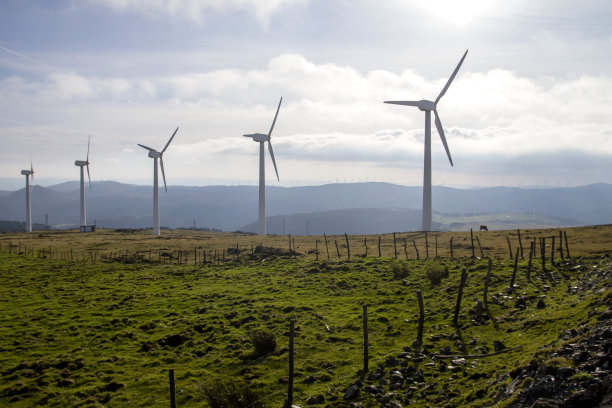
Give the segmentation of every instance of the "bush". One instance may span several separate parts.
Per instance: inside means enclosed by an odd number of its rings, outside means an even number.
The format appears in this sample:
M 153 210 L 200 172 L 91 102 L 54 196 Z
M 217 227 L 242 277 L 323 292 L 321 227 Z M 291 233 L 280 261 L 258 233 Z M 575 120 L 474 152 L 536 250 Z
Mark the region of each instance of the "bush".
M 441 283 L 442 278 L 445 278 L 449 276 L 449 272 L 447 267 L 435 266 L 427 266 L 426 272 L 426 276 L 429 280 L 432 285 L 437 285 Z
M 236 381 L 228 379 L 218 379 L 206 384 L 202 384 L 201 388 L 204 398 L 208 403 L 211 408 L 241 408 L 246 407 L 261 408 L 265 408 L 266 404 L 262 401 L 263 395 L 254 391 L 248 389 L 246 385 L 238 383 Z
M 274 334 L 268 331 L 264 330 L 257 330 L 249 334 L 249 337 L 252 343 L 254 348 L 253 355 L 255 358 L 267 355 L 273 353 L 276 349 L 277 342 Z
M 403 279 L 409 276 L 409 270 L 406 264 L 401 263 L 397 263 L 392 265 L 391 270 L 393 274 L 393 278 L 396 279 Z

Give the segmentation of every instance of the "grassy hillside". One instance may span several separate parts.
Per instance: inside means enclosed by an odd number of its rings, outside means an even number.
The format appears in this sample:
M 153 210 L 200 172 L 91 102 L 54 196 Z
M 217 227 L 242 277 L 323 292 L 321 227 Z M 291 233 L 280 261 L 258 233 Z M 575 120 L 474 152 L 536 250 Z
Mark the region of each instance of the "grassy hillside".
M 403 352 L 405 364 L 423 375 L 397 392 L 410 393 L 414 406 L 492 406 L 510 380 L 497 376 L 533 359 L 544 359 L 566 329 L 595 323 L 596 315 L 612 297 L 610 282 L 593 279 L 593 272 L 609 267 L 609 259 L 612 227 L 567 229 L 572 260 L 550 264 L 542 274 L 540 262 L 534 260 L 529 280 L 527 259 L 519 259 L 513 292 L 508 293 L 514 262 L 509 260 L 506 235 L 517 245 L 517 231 L 478 233 L 486 253 L 494 258 L 488 304 L 480 310 L 475 299 L 482 301 L 487 260 L 472 259 L 468 233 L 428 234 L 430 259 L 424 259 L 424 235 L 399 233 L 396 238 L 418 241 L 422 259 L 416 260 L 414 250 L 406 261 L 402 245 L 398 243 L 398 259 L 394 259 L 393 235 L 381 236 L 383 257 L 375 256 L 378 237 L 369 236 L 369 257 L 364 257 L 363 237 L 351 237 L 351 260 L 347 259 L 346 247 L 341 249 L 342 260 L 334 256 L 307 254 L 323 237 L 297 237 L 298 256 L 288 257 L 288 237 L 266 237 L 190 231 L 165 231 L 162 237 L 151 237 L 146 231 L 82 234 L 71 232 L 0 235 L 0 301 L 5 307 L 0 319 L 0 403 L 14 407 L 65 406 L 161 407 L 169 405 L 168 368 L 176 369 L 178 407 L 205 406 L 202 387 L 218 378 L 248 385 L 269 406 L 280 406 L 285 398 L 288 360 L 286 332 L 291 318 L 297 322 L 295 403 L 303 407 L 311 396 L 322 395 L 327 405 L 348 406 L 343 397 L 349 384 L 360 378 L 362 363 L 362 305 L 368 304 L 371 372 Z M 423 293 L 425 308 L 424 347 L 434 354 L 447 347 L 450 354 L 478 355 L 492 352 L 494 340 L 503 342 L 510 350 L 500 354 L 448 364 L 449 368 L 441 371 L 439 361 L 420 357 L 414 347 L 419 313 L 415 294 L 418 289 Z M 193 257 L 185 264 L 157 263 L 155 254 L 194 250 L 219 251 L 236 246 L 244 250 L 240 258 L 228 253 L 224 262 L 193 265 Z M 462 269 L 469 271 L 457 326 L 451 325 Z M 257 353 L 253 343 L 262 330 L 276 339 L 275 351 Z M 559 236 L 556 230 L 521 231 L 522 240 L 543 236 Z M 268 248 L 266 256 L 251 255 L 250 247 L 261 243 Z M 456 245 L 455 259 L 446 257 L 451 235 Z M 100 255 L 121 251 L 112 262 L 100 262 Z M 379 406 L 372 398 L 362 394 L 365 406 Z M 439 259 L 433 259 L 435 236 L 439 242 Z M 430 276 L 441 275 L 441 283 L 432 283 Z M 95 264 L 87 255 L 98 250 Z M 344 236 L 327 238 L 332 242 L 343 240 Z M 577 285 L 586 279 L 590 285 Z

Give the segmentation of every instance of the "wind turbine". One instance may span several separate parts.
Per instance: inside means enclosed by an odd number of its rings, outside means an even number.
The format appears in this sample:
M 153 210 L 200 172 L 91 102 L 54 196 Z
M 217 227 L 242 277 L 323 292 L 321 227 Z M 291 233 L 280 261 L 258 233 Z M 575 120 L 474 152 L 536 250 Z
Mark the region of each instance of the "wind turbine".
M 265 201 L 265 171 L 264 148 L 264 143 L 268 142 L 268 148 L 278 180 L 279 180 L 278 172 L 271 143 L 271 136 L 279 111 L 282 102 L 282 98 L 281 96 L 274 119 L 268 134 L 256 133 L 242 135 L 253 139 L 253 141 L 260 143 L 259 172 L 259 235 L 266 235 L 266 224 Z
M 26 232 L 32 232 L 31 211 L 31 199 L 30 195 L 31 191 L 30 180 L 30 175 L 33 181 L 34 173 L 33 167 L 31 161 L 31 166 L 29 170 L 21 170 L 21 174 L 26 176 Z
M 90 189 L 91 191 L 91 182 L 89 166 L 89 155 L 90 141 L 90 137 L 88 137 L 87 157 L 85 161 L 79 160 L 75 160 L 75 166 L 80 167 L 80 226 L 83 227 L 86 225 L 86 205 L 85 200 L 84 177 L 84 167 L 88 168 L 87 169 L 87 173 L 89 182 Z
M 431 161 L 431 112 L 434 111 L 435 120 L 435 124 L 452 167 L 453 163 L 451 156 L 446 140 L 441 122 L 436 108 L 439 101 L 445 94 L 460 68 L 469 50 L 466 50 L 463 56 L 442 90 L 435 101 L 424 100 L 416 101 L 385 101 L 384 103 L 419 107 L 420 110 L 425 112 L 425 136 L 424 159 L 424 173 L 423 194 L 422 217 L 422 231 L 430 231 L 432 222 Z
M 163 154 L 166 150 L 175 136 L 179 128 L 177 127 L 161 152 L 141 144 L 137 144 L 141 147 L 149 151 L 148 156 L 149 157 L 154 159 L 154 174 L 153 197 L 153 235 L 160 235 L 159 201 L 158 196 L 158 171 L 157 160 L 159 158 L 166 194 L 167 192 L 167 188 L 165 175 L 163 161 Z

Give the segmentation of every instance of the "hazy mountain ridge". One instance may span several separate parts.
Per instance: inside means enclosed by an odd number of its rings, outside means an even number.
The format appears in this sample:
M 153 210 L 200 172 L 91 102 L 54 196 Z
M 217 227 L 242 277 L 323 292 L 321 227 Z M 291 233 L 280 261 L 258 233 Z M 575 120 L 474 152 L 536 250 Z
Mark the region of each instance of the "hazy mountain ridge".
M 306 219 L 309 219 L 309 233 L 325 232 L 320 225 L 347 233 L 387 232 L 419 229 L 422 187 L 409 187 L 384 183 L 352 183 L 301 187 L 267 187 L 267 214 L 270 233 L 282 233 L 282 217 L 285 216 L 285 231 L 291 233 L 289 223 L 295 223 L 295 230 L 305 234 Z M 458 228 L 465 223 L 459 222 L 454 224 L 452 219 L 475 214 L 528 214 L 534 221 L 564 225 L 606 224 L 612 221 L 612 184 L 594 184 L 587 186 L 564 188 L 522 188 L 500 187 L 475 189 L 433 188 L 434 223 L 441 229 Z M 192 227 L 194 219 L 197 226 L 231 231 L 241 229 L 251 232 L 250 225 L 257 220 L 258 190 L 257 186 L 169 186 L 167 194 L 160 189 L 160 210 L 162 227 Z M 96 222 L 100 227 L 150 227 L 152 223 L 152 187 L 101 181 L 86 187 L 88 224 Z M 33 186 L 32 207 L 33 222 L 44 223 L 44 215 L 49 214 L 49 225 L 58 228 L 77 227 L 79 214 L 79 182 L 68 182 L 49 187 Z M 25 188 L 0 196 L 0 219 L 20 221 L 24 219 Z M 524 222 L 528 222 L 530 217 L 524 217 Z M 543 221 L 542 215 L 549 218 Z

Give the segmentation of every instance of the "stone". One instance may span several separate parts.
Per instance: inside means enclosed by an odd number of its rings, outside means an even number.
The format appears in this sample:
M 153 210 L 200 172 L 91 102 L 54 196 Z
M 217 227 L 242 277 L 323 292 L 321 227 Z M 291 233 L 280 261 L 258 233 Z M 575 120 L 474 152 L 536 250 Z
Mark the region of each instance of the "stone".
M 312 396 L 307 400 L 307 404 L 310 405 L 316 405 L 321 404 L 325 402 L 325 399 L 323 395 L 319 394 L 320 395 Z
M 344 396 L 344 400 L 348 401 L 356 399 L 360 397 L 360 388 L 356 385 L 352 385 L 354 386 L 349 387 Z
M 536 308 L 541 309 L 545 308 L 547 306 L 543 299 L 539 299 L 539 300 L 536 305 Z
M 440 355 L 450 355 L 452 353 L 451 350 L 450 346 L 446 346 L 442 348 L 441 348 L 439 352 Z
M 547 398 L 539 398 L 539 399 L 535 401 L 531 407 L 532 408 L 558 408 L 560 407 L 559 402 L 553 399 Z
M 501 351 L 507 348 L 506 347 L 501 341 L 496 340 L 495 339 L 493 343 L 494 349 L 494 351 L 497 352 Z

